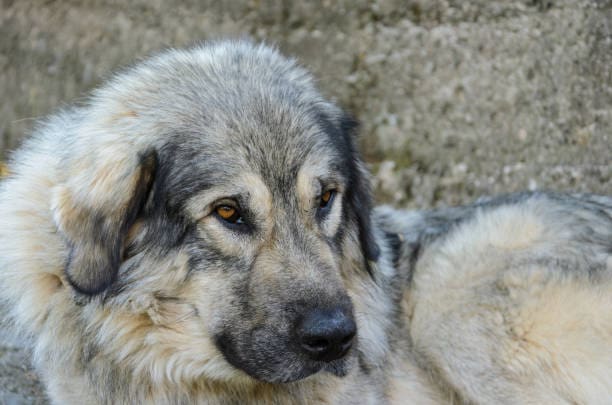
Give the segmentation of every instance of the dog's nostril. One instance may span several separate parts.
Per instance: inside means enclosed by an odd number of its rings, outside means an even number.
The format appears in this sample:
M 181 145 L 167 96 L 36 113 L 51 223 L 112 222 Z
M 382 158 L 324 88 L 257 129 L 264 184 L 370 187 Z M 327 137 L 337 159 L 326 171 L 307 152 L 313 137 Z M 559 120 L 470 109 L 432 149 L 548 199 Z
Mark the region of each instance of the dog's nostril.
M 340 309 L 325 310 L 317 309 L 309 312 L 302 321 L 297 330 L 297 336 L 301 347 L 304 353 L 314 360 L 321 361 L 332 361 L 343 357 L 350 349 L 356 333 L 356 326 L 351 314 L 347 311 Z
M 327 349 L 331 343 L 327 340 L 323 339 L 311 339 L 305 338 L 302 343 L 307 349 L 307 350 L 316 351 L 323 351 Z

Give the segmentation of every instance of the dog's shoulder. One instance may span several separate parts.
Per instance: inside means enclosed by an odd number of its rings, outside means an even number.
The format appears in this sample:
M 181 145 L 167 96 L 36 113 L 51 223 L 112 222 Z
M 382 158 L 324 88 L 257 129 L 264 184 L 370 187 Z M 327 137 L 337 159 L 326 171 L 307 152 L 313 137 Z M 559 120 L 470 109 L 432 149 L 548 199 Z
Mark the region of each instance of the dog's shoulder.
M 406 296 L 411 340 L 420 362 L 442 381 L 468 400 L 490 401 L 599 403 L 612 395 L 612 383 L 609 378 L 612 361 L 612 222 L 612 197 L 542 193 L 521 193 L 477 202 L 473 205 L 425 212 L 403 212 L 384 208 L 377 212 L 377 223 L 389 233 L 398 235 L 405 242 L 401 246 L 399 268 L 410 273 Z

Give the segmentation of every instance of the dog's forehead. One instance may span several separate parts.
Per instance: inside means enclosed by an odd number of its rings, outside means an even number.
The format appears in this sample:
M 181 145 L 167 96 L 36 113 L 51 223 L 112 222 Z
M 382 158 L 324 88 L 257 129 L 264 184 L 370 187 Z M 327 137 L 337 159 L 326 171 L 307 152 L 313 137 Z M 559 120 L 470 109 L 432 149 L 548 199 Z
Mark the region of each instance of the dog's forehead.
M 283 101 L 265 106 L 244 105 L 249 110 L 246 114 L 227 118 L 231 125 L 227 127 L 227 122 L 221 123 L 221 128 L 210 127 L 206 128 L 206 133 L 202 138 L 202 147 L 217 151 L 226 160 L 233 160 L 240 163 L 240 167 L 249 167 L 267 177 L 282 175 L 294 176 L 302 165 L 313 156 L 318 156 L 322 162 L 339 154 L 341 140 L 338 135 L 322 112 L 305 111 L 287 101 Z
M 306 182 L 311 185 L 315 184 L 317 179 L 326 179 L 333 177 L 336 183 L 342 182 L 344 176 L 342 149 L 334 140 L 335 135 L 327 132 L 325 126 L 313 122 L 306 127 L 275 125 L 269 121 L 256 123 L 247 119 L 240 121 L 240 117 L 234 117 L 234 125 L 214 128 L 208 127 L 202 128 L 201 132 L 172 137 L 172 144 L 165 147 L 170 152 L 167 157 L 173 167 L 173 181 L 180 181 L 183 189 L 205 189 L 217 186 L 226 186 L 235 183 L 236 189 L 245 189 L 237 184 L 235 180 L 247 176 L 257 176 L 273 195 L 282 195 L 295 192 L 299 178 L 306 178 Z
M 117 77 L 115 81 L 95 94 L 95 112 L 103 122 L 119 122 L 119 131 L 129 128 L 130 135 L 140 134 L 146 149 L 152 145 L 158 150 L 163 168 L 159 172 L 169 190 L 182 190 L 173 199 L 219 184 L 225 184 L 241 173 L 249 172 L 259 175 L 273 192 L 294 189 L 299 170 L 314 156 L 319 160 L 319 169 L 333 162 L 337 168 L 349 157 L 350 142 L 341 129 L 341 110 L 321 96 L 308 72 L 273 49 L 242 42 L 236 42 L 182 51 L 170 51 L 148 61 Z
M 172 55 L 152 67 L 155 75 L 158 101 L 162 108 L 156 108 L 157 115 L 151 118 L 158 122 L 156 129 L 165 135 L 160 142 L 162 151 L 170 151 L 168 158 L 185 181 L 193 180 L 208 185 L 225 182 L 244 172 L 258 173 L 271 187 L 288 189 L 294 183 L 300 169 L 308 162 L 312 165 L 313 155 L 318 162 L 319 169 L 333 164 L 340 168 L 347 141 L 342 135 L 339 125 L 340 110 L 322 98 L 315 88 L 311 77 L 294 63 L 267 49 L 255 53 L 251 47 L 246 52 L 238 46 L 210 56 L 197 53 Z

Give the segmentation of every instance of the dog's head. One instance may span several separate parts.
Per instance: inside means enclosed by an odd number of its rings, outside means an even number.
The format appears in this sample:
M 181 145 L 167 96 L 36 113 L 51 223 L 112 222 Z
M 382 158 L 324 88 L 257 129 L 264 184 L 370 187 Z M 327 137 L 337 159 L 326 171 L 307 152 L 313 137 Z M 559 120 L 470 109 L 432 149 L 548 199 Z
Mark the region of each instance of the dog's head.
M 215 44 L 184 51 L 171 51 L 124 73 L 95 94 L 90 108 L 83 113 L 61 164 L 64 180 L 52 197 L 55 222 L 69 249 L 65 274 L 77 300 L 98 311 L 88 330 L 97 329 L 95 351 L 147 367 L 165 357 L 163 373 L 179 376 L 229 378 L 238 368 L 256 379 L 272 382 L 290 382 L 323 370 L 342 376 L 349 370 L 361 333 L 355 313 L 352 285 L 372 282 L 369 264 L 379 255 L 370 225 L 370 194 L 366 172 L 354 146 L 355 123 L 316 91 L 309 74 L 270 48 L 240 42 Z

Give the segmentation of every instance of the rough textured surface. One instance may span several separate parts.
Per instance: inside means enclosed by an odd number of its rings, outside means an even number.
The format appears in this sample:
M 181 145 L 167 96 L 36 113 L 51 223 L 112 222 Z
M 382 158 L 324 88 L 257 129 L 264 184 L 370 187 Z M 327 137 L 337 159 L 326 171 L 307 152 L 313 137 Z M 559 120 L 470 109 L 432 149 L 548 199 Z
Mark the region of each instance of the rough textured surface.
M 530 188 L 587 191 L 610 194 L 612 185 L 612 2 L 592 0 L 470 0 L 356 0 L 311 2 L 268 0 L 224 2 L 187 0 L 180 5 L 159 0 L 135 0 L 128 6 L 112 0 L 48 2 L 29 0 L 3 0 L 0 13 L 0 159 L 5 159 L 39 118 L 69 102 L 77 101 L 114 69 L 167 46 L 182 46 L 203 39 L 246 35 L 278 44 L 284 52 L 294 55 L 317 75 L 325 93 L 353 112 L 362 122 L 362 147 L 375 175 L 378 201 L 418 208 L 467 202 L 480 195 Z M 20 342 L 0 339 L 0 403 L 29 403 L 42 395 L 35 378 L 27 369 L 24 354 L 16 349 Z
M 37 375 L 31 368 L 28 354 L 22 349 L 23 341 L 13 334 L 11 328 L 6 324 L 0 321 L 0 405 L 15 405 L 42 404 L 46 403 L 44 392 Z M 4 309 L 0 307 L 0 315 Z

